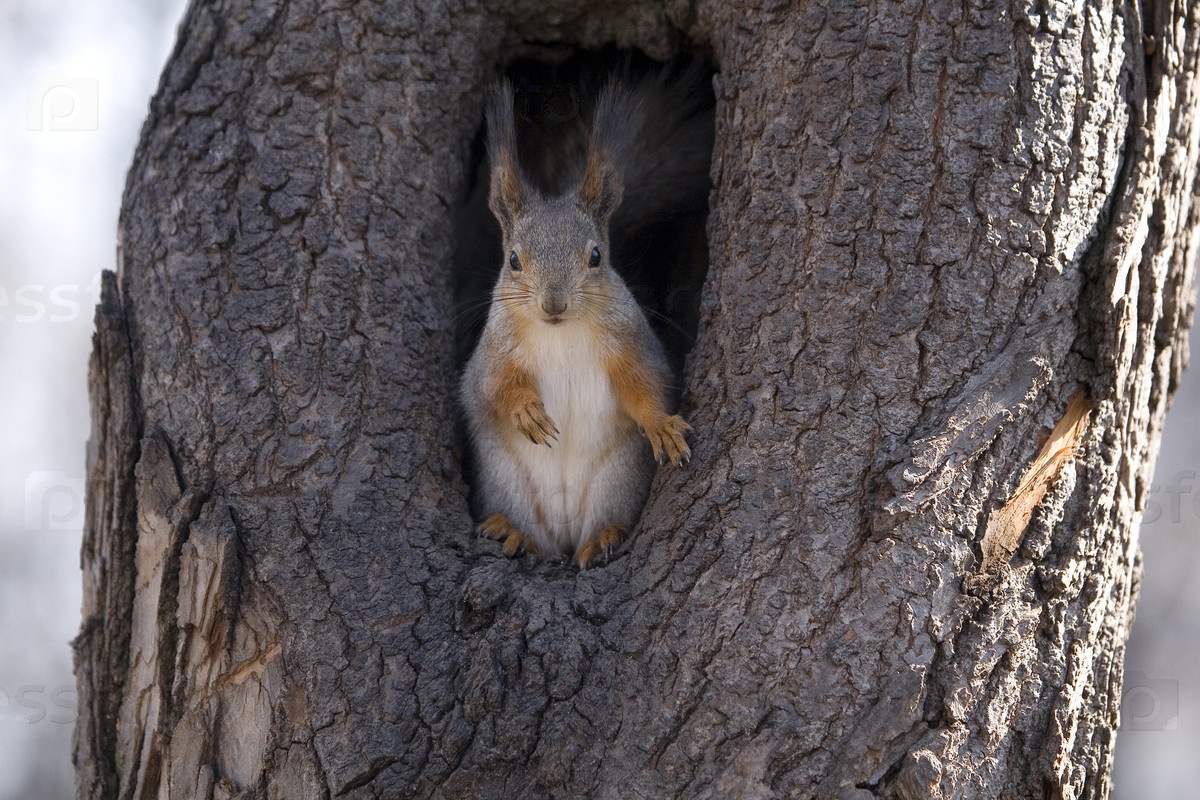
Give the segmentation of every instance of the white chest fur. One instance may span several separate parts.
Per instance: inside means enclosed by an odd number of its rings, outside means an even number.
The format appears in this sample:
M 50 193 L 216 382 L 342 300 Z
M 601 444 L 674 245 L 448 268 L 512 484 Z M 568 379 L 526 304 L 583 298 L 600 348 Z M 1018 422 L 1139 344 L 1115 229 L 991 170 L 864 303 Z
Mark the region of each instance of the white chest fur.
M 539 397 L 560 433 L 550 447 L 521 441 L 517 454 L 533 484 L 533 498 L 544 521 L 544 532 L 559 550 L 571 550 L 596 532 L 594 528 L 613 522 L 593 518 L 594 498 L 589 497 L 596 475 L 613 455 L 619 443 L 635 434 L 633 422 L 622 413 L 604 365 L 604 355 L 587 326 L 566 323 L 556 326 L 536 325 L 525 343 L 531 365 L 536 365 L 535 376 Z

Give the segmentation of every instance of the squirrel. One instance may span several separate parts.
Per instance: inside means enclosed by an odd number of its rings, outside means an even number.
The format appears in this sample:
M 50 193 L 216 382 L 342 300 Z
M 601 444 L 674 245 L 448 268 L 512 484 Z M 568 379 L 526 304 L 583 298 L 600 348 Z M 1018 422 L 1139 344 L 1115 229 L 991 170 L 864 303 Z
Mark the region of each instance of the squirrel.
M 475 463 L 475 486 L 481 534 L 499 541 L 510 558 L 522 550 L 542 555 L 571 554 L 582 569 L 611 552 L 639 517 L 657 464 L 686 465 L 692 454 L 685 437 L 692 430 L 680 415 L 667 413 L 671 371 L 664 349 L 630 290 L 611 265 L 609 224 L 628 194 L 651 200 L 641 204 L 663 208 L 664 199 L 644 183 L 662 177 L 662 165 L 680 160 L 665 152 L 658 158 L 643 147 L 646 142 L 671 146 L 671 130 L 649 129 L 646 104 L 663 98 L 662 80 L 629 85 L 611 78 L 598 95 L 579 159 L 540 182 L 547 192 L 530 180 L 519 164 L 512 86 L 506 79 L 491 90 L 487 103 L 488 206 L 500 225 L 504 255 L 483 331 L 463 373 L 460 392 Z M 683 130 L 680 134 L 703 142 L 705 133 Z M 641 167 L 641 175 L 628 175 L 630 166 Z M 558 156 L 552 154 L 534 166 L 540 167 Z M 707 134 L 711 153 L 711 117 Z

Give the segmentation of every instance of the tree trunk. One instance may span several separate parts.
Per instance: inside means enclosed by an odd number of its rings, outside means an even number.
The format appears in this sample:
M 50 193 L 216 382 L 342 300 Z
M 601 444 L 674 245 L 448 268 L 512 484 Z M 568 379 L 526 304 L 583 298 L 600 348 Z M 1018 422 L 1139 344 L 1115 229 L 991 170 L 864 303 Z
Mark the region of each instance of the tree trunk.
M 1011 3 L 631 3 L 588 10 L 571 0 L 498 10 L 485 3 L 270 4 L 254 0 L 194 0 L 150 111 L 123 200 L 119 281 L 106 279 L 94 343 L 84 626 L 76 645 L 80 708 L 75 754 L 80 798 L 557 797 L 1086 798 L 1108 796 L 1123 654 L 1138 577 L 1136 530 L 1167 405 L 1183 365 L 1196 249 L 1198 11 L 1191 3 Z M 718 71 L 709 268 L 682 409 L 696 430 L 690 467 L 659 473 L 637 532 L 608 566 L 580 572 L 567 563 L 503 558 L 496 544 L 473 538 L 456 431 L 451 223 L 487 83 L 524 42 L 567 42 L 590 48 L 615 43 L 664 57 L 682 43 L 710 50 Z

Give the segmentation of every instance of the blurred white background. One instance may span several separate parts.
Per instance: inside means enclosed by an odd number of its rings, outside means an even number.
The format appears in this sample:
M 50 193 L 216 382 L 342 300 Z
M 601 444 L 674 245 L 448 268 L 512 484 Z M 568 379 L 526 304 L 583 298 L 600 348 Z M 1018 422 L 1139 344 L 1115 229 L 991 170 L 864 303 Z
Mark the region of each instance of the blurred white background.
M 114 267 L 116 223 L 124 181 L 147 105 L 172 45 L 175 25 L 183 12 L 183 0 L 0 1 L 0 278 L 0 442 L 0 706 L 0 798 L 7 800 L 61 800 L 75 796 L 69 751 L 76 705 L 69 641 L 79 632 L 81 589 L 79 563 L 83 502 L 84 445 L 90 428 L 86 394 L 86 373 L 99 271 Z
M 75 699 L 69 642 L 78 631 L 80 598 L 79 554 L 85 441 L 89 431 L 86 371 L 99 271 L 114 266 L 115 230 L 124 178 L 160 71 L 170 51 L 183 0 L 109 0 L 99 3 L 0 0 L 0 259 L 0 439 L 4 444 L 0 483 L 0 800 L 52 800 L 74 796 L 70 748 Z M 1200 369 L 1188 373 L 1169 420 L 1142 536 L 1146 568 L 1139 610 L 1127 660 L 1129 675 L 1123 727 L 1119 736 L 1116 796 L 1122 800 L 1185 797 L 1194 790 L 1193 764 L 1200 747 L 1200 453 Z

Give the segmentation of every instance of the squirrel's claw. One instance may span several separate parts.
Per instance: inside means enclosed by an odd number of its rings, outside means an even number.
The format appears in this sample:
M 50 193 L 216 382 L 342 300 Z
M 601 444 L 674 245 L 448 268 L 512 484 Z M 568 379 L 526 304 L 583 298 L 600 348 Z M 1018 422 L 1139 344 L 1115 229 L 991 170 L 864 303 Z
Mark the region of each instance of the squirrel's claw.
M 608 526 L 577 551 L 575 559 L 580 569 L 585 569 L 593 563 L 598 556 L 602 555 L 607 558 L 610 554 L 612 549 L 620 544 L 626 529 L 624 525 L 618 523 Z
M 690 462 L 691 452 L 686 442 L 686 434 L 693 429 L 678 415 L 664 418 L 659 428 L 645 433 L 652 446 L 656 461 L 660 464 L 674 463 L 678 467 Z
M 549 446 L 552 441 L 557 441 L 559 434 L 559 430 L 547 413 L 541 401 L 531 403 L 513 413 L 513 421 L 517 428 L 535 445 L 545 444 Z
M 506 556 L 513 557 L 522 549 L 535 555 L 540 555 L 538 549 L 533 545 L 532 541 L 519 532 L 503 514 L 496 513 L 492 515 L 478 525 L 476 530 L 482 535 L 500 542 Z

